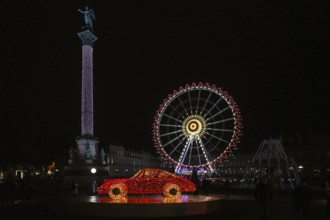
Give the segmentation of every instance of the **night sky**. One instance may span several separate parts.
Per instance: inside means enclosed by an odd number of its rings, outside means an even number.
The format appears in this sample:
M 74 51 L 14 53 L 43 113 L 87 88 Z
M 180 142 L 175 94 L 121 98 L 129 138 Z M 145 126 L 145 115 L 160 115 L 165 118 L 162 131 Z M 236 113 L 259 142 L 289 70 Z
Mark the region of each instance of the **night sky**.
M 300 1 L 294 2 L 285 0 L 265 1 L 169 1 L 162 0 L 136 1 L 108 0 L 104 1 L 3 1 L 2 6 L 1 44 L 0 117 L 1 160 L 25 160 L 41 158 L 45 154 L 55 152 L 75 143 L 76 136 L 80 135 L 81 65 L 81 42 L 77 35 L 84 23 L 83 16 L 77 10 L 88 6 L 95 11 L 94 31 L 98 39 L 94 45 L 94 110 L 95 134 L 104 146 L 112 144 L 138 149 L 153 150 L 152 133 L 153 118 L 158 107 L 172 90 L 193 82 L 208 82 L 224 89 L 234 98 L 242 112 L 243 122 L 242 151 L 255 151 L 262 139 L 300 133 L 330 131 L 329 108 L 329 46 L 329 34 L 326 30 L 328 11 L 323 2 L 311 1 Z

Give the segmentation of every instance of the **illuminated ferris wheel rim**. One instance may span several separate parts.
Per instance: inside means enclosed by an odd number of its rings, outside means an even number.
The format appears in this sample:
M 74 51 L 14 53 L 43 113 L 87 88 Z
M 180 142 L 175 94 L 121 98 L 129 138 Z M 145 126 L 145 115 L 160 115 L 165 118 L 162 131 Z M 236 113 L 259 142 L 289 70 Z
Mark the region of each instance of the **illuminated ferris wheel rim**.
M 211 166 L 218 162 L 222 162 L 222 159 L 227 157 L 227 153 L 232 152 L 231 147 L 236 146 L 239 139 L 240 134 L 241 136 L 241 119 L 240 112 L 237 106 L 237 103 L 233 100 L 232 96 L 229 96 L 228 93 L 215 85 L 211 85 L 208 83 L 203 84 L 202 82 L 197 83 L 199 84 L 193 83 L 191 85 L 187 84 L 183 87 L 179 87 L 179 90 L 175 90 L 170 94 L 168 96 L 159 107 L 154 118 L 153 131 L 153 138 L 158 152 L 162 155 L 164 159 L 174 164 L 187 168 Z M 191 92 L 192 91 L 204 91 L 218 95 L 221 99 L 225 101 L 231 111 L 233 123 L 232 135 L 228 144 L 223 152 L 217 157 L 205 162 L 204 164 L 192 165 L 183 164 L 172 157 L 169 153 L 165 151 L 164 147 L 161 141 L 160 127 L 160 123 L 165 112 L 172 102 L 183 94 Z M 182 140 L 186 139 L 187 142 L 193 139 L 200 142 L 201 146 L 203 145 L 201 140 L 206 131 L 207 119 L 201 114 L 193 114 L 191 113 L 183 120 L 181 129 L 184 137 Z M 204 149 L 203 151 L 204 155 L 205 155 Z M 181 101 L 180 99 L 181 104 L 183 105 Z M 182 154 L 180 158 L 181 160 Z

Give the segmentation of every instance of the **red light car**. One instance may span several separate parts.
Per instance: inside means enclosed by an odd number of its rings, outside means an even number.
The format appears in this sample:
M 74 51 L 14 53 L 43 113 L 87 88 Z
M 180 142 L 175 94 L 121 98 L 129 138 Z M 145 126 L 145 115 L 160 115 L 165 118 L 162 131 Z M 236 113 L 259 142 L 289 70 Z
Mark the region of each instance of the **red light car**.
M 171 173 L 164 170 L 158 169 L 141 169 L 132 178 L 110 179 L 105 180 L 97 189 L 97 194 L 101 195 L 108 194 L 111 198 L 116 199 L 122 198 L 128 194 L 164 194 L 164 196 L 171 198 L 176 198 L 182 195 L 180 193 L 190 193 L 196 191 L 196 186 L 193 182 L 189 180 Z

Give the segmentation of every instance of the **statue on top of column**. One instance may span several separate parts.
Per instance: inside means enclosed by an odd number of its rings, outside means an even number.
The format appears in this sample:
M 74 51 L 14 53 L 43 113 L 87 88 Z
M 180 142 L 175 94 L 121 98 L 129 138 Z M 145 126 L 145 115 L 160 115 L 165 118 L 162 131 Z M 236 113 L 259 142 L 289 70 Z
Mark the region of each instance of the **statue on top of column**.
M 79 12 L 83 14 L 84 14 L 84 19 L 86 26 L 83 28 L 87 28 L 92 30 L 93 26 L 93 20 L 96 20 L 95 15 L 93 9 L 89 8 L 86 5 L 85 10 L 78 9 Z

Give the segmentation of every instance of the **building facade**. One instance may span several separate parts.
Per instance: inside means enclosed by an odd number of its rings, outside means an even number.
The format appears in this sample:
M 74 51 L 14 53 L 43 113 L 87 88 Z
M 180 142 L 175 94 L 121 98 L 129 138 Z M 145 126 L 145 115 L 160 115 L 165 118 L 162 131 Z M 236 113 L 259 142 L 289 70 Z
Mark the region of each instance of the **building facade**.
M 307 134 L 298 134 L 284 138 L 283 139 L 283 145 L 286 146 L 287 151 L 288 155 L 294 158 L 298 166 L 301 177 L 315 183 L 322 184 L 325 180 L 330 178 L 330 133 L 324 132 L 312 132 Z
M 155 155 L 149 152 L 141 150 L 137 150 L 123 147 L 123 146 L 114 145 L 110 145 L 106 151 L 106 164 L 109 168 L 109 178 L 126 177 L 130 177 L 134 175 L 137 171 L 143 168 L 161 168 L 161 162 L 159 158 Z

